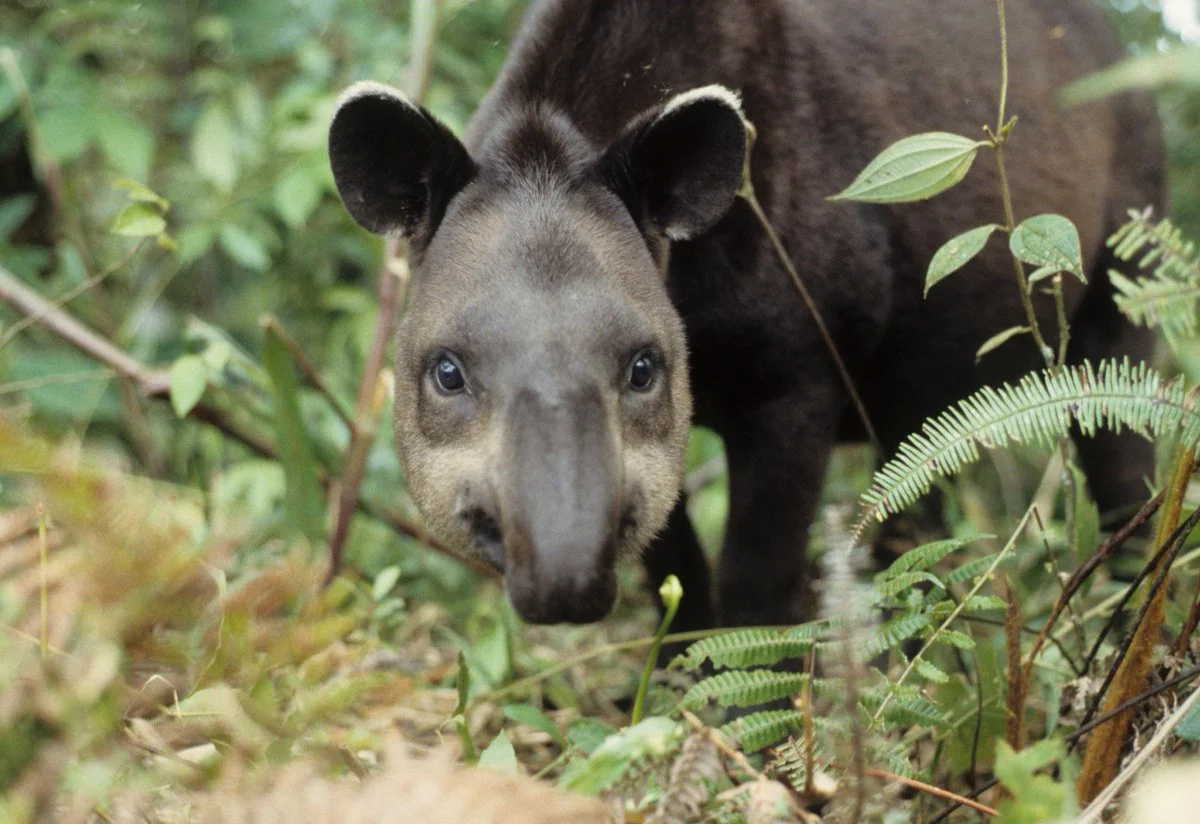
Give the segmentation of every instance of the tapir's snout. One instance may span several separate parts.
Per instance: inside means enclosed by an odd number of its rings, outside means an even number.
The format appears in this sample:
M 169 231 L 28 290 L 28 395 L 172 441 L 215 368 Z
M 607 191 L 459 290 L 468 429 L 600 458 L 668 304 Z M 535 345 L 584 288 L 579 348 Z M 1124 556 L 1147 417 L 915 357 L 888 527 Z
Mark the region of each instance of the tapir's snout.
M 618 439 L 598 387 L 555 393 L 523 390 L 516 394 L 504 417 L 505 443 L 497 488 L 498 522 L 509 598 L 521 618 L 533 623 L 586 623 L 602 619 L 612 608 L 618 595 L 614 569 L 622 506 L 622 481 Z

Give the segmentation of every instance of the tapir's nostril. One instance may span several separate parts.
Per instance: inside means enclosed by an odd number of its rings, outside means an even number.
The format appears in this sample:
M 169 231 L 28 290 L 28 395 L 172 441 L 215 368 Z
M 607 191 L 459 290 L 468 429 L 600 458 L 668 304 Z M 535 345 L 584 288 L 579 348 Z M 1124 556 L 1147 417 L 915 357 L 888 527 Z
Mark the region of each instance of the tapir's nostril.
M 467 522 L 477 544 L 488 562 L 502 575 L 505 571 L 505 559 L 503 547 L 502 534 L 498 521 L 483 509 L 476 508 L 469 511 L 466 515 Z

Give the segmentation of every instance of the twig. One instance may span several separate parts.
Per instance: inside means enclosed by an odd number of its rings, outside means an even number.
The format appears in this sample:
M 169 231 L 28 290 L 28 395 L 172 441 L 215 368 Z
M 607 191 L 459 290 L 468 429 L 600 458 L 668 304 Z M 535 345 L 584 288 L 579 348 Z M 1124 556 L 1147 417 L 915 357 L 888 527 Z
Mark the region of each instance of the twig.
M 788 274 L 812 318 L 839 375 L 850 400 L 861 420 L 868 438 L 877 454 L 882 458 L 885 452 L 852 376 L 815 301 L 800 276 L 797 269 L 756 196 L 751 175 L 750 158 L 756 133 L 752 125 L 747 121 L 748 143 L 742 186 L 737 195 L 745 200 L 763 229 L 778 259 Z
M 913 657 L 899 678 L 885 697 L 872 717 L 872 723 L 876 723 L 900 687 L 907 679 L 918 663 L 944 630 L 956 619 L 965 606 L 991 577 L 1001 562 L 1012 549 L 1028 523 L 1035 509 L 1032 504 L 1025 512 L 1011 536 L 987 570 L 981 575 L 965 598 L 960 601 L 953 610 Z
M 1200 690 L 1196 690 L 1166 719 L 1161 723 L 1152 738 L 1131 761 L 1095 798 L 1083 812 L 1078 820 L 1078 824 L 1092 824 L 1101 820 L 1102 813 L 1108 805 L 1124 787 L 1147 763 L 1180 723 L 1184 720 L 1200 699 Z
M 998 815 L 998 811 L 972 799 L 924 782 L 876 768 L 866 767 L 864 773 L 869 776 L 899 783 L 928 794 L 947 800 L 953 801 L 959 806 L 967 806 L 979 812 L 992 817 Z
M 1082 565 L 1072 575 L 1063 588 L 1029 653 L 1024 668 L 1024 681 L 1029 684 L 1035 659 L 1050 634 L 1053 627 L 1071 599 L 1093 572 L 1140 527 L 1149 519 L 1162 503 L 1165 493 L 1160 491 L 1143 506 L 1121 529 L 1116 532 Z

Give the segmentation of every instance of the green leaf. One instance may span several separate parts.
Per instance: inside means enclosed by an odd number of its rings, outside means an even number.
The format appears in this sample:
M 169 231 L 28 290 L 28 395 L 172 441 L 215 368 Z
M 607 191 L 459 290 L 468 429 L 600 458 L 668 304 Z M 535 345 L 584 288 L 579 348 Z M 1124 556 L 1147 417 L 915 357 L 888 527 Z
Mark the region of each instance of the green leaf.
M 49 109 L 38 116 L 37 124 L 39 137 L 44 147 L 54 160 L 61 164 L 73 160 L 82 154 L 94 138 L 94 132 L 91 126 L 91 112 L 75 106 L 63 106 Z
M 228 107 L 223 101 L 214 99 L 204 109 L 197 121 L 191 144 L 191 154 L 192 162 L 203 177 L 224 192 L 231 192 L 238 177 L 237 136 L 233 119 Z
M 1181 86 L 1200 86 L 1200 45 L 1182 46 L 1178 45 L 1164 52 L 1147 54 L 1129 58 L 1110 67 L 1077 80 L 1062 89 L 1059 96 L 1065 105 L 1076 105 L 1101 97 L 1136 88 L 1154 88 L 1170 84 L 1177 84 Z
M 8 198 L 0 202 L 0 239 L 8 239 L 17 231 L 37 206 L 37 199 L 32 193 Z
M 935 683 L 942 684 L 949 682 L 949 676 L 939 668 L 927 660 L 923 658 L 916 663 L 915 668 L 918 674 Z
M 470 671 L 465 652 L 460 648 L 457 658 L 458 667 L 455 681 L 457 697 L 457 703 L 453 715 L 463 715 L 469 702 L 471 683 Z
M 943 629 L 937 637 L 960 649 L 967 650 L 972 650 L 976 647 L 976 643 L 971 637 L 960 631 L 949 629 Z
M 156 208 L 141 202 L 134 202 L 126 206 L 114 221 L 111 231 L 116 234 L 131 237 L 153 237 L 164 231 L 166 227 L 166 221 Z
M 218 238 L 221 248 L 236 262 L 250 269 L 257 271 L 264 271 L 270 263 L 270 256 L 267 250 L 260 241 L 240 226 L 233 224 L 227 224 L 221 228 Z
M 808 676 L 804 673 L 780 672 L 769 670 L 732 670 L 703 679 L 689 689 L 679 705 L 687 709 L 700 709 L 712 701 L 722 707 L 749 707 L 793 695 L 802 688 Z
M 95 112 L 92 127 L 104 157 L 121 173 L 137 179 L 146 179 L 149 175 L 152 165 L 155 147 L 154 135 L 141 121 L 118 109 L 101 109 Z
M 698 670 L 707 658 L 715 668 L 745 668 L 755 666 L 769 666 L 790 658 L 798 658 L 806 654 L 811 648 L 812 643 L 810 639 L 790 637 L 777 630 L 748 629 L 715 635 L 696 642 L 688 647 L 684 664 L 688 670 Z
M 1024 325 L 1011 327 L 991 337 L 977 350 L 975 359 L 977 363 L 987 354 L 993 351 L 1011 339 L 1019 335 L 1031 332 L 1031 328 Z
M 1066 218 L 1056 214 L 1045 214 L 1029 218 L 1021 222 L 1013 231 L 1009 243 L 1012 253 L 1021 260 L 1039 268 L 1028 277 L 1029 285 L 1062 271 L 1074 274 L 1081 282 L 1087 282 L 1083 267 L 1080 239 L 1074 224 Z
M 772 745 L 791 735 L 799 734 L 803 728 L 803 719 L 799 712 L 793 709 L 755 712 L 725 724 L 719 731 L 727 737 L 737 742 L 744 752 L 753 753 Z
M 264 347 L 264 364 L 271 380 L 274 406 L 276 440 L 280 458 L 286 472 L 285 506 L 291 526 L 310 539 L 315 545 L 324 535 L 325 506 L 317 476 L 312 447 L 300 413 L 298 384 L 293 365 L 285 346 L 275 333 L 268 329 Z
M 585 754 L 590 755 L 610 736 L 617 731 L 611 726 L 597 719 L 583 717 L 574 720 L 568 726 L 567 737 L 570 742 L 582 750 Z
M 392 565 L 383 569 L 376 577 L 373 583 L 372 590 L 373 599 L 377 602 L 382 600 L 392 591 L 399 579 L 402 571 L 398 565 Z
M 989 144 L 944 132 L 931 132 L 905 138 L 891 145 L 870 162 L 850 186 L 829 199 L 881 203 L 898 203 L 918 201 L 932 197 L 960 182 L 968 171 L 979 148 Z
M 1073 532 L 1071 536 L 1072 548 L 1076 558 L 1081 562 L 1091 557 L 1097 551 L 1100 541 L 1100 520 L 1098 507 L 1089 493 L 1085 475 L 1073 461 L 1068 464 L 1073 478 L 1074 494 L 1074 517 Z
M 965 232 L 949 240 L 936 251 L 928 267 L 924 291 L 927 296 L 931 287 L 959 269 L 976 256 L 983 249 L 991 235 L 1001 227 L 995 224 L 988 224 Z
M 113 188 L 125 191 L 128 198 L 132 201 L 146 203 L 157 206 L 160 212 L 165 212 L 169 207 L 169 202 L 145 185 L 135 180 L 128 178 L 122 178 L 113 182 Z
M 1196 704 L 1188 713 L 1176 728 L 1174 732 L 1176 736 L 1187 741 L 1194 742 L 1200 742 L 1200 704 Z
M 670 719 L 662 717 L 652 717 L 606 738 L 584 762 L 574 762 L 560 780 L 560 785 L 570 790 L 587 794 L 597 794 L 620 779 L 632 764 L 653 758 L 664 756 L 673 749 L 681 736 L 679 726 Z
M 514 748 L 503 729 L 481 754 L 478 761 L 478 766 L 509 773 L 515 773 L 520 772 Z
M 995 538 L 992 534 L 976 535 L 965 538 L 944 539 L 922 545 L 906 552 L 890 565 L 888 569 L 878 576 L 878 580 L 889 580 L 907 571 L 925 570 L 938 564 L 943 558 L 977 540 Z
M 207 387 L 209 376 L 208 367 L 199 355 L 185 355 L 174 362 L 170 370 L 169 396 L 172 407 L 178 417 L 183 418 L 195 407 Z
M 545 733 L 550 736 L 553 740 L 561 745 L 565 744 L 566 740 L 557 724 L 538 708 L 530 704 L 513 704 L 505 706 L 504 711 L 505 716 L 517 722 Z
M 307 164 L 301 164 L 293 167 L 278 178 L 272 189 L 272 201 L 277 214 L 290 228 L 299 228 L 305 223 L 319 202 L 322 196 L 324 183 L 320 176 Z

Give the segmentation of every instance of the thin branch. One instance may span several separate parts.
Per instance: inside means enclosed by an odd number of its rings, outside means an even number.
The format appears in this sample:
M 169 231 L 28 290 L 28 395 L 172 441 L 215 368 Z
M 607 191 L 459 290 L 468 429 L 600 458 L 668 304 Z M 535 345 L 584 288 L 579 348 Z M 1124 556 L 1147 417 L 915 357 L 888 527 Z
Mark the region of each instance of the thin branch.
M 933 796 L 954 802 L 959 806 L 967 806 L 985 815 L 993 817 L 999 815 L 997 810 L 972 799 L 924 782 L 876 768 L 867 767 L 864 773 L 869 776 L 903 784 L 909 787 Z

